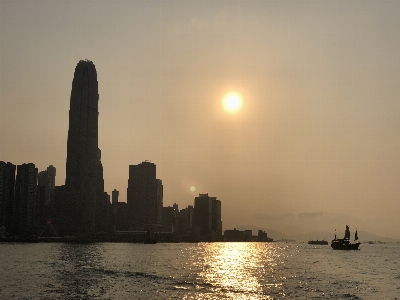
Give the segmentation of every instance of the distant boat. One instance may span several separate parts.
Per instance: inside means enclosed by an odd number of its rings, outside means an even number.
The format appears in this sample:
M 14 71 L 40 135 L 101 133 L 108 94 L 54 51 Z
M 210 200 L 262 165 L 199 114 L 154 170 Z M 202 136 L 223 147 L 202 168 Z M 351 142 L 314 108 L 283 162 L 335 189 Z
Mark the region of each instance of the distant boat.
M 360 242 L 356 242 L 352 243 L 350 241 L 350 232 L 349 227 L 350 226 L 346 225 L 345 235 L 343 239 L 337 239 L 335 233 L 335 238 L 331 243 L 331 247 L 335 250 L 358 250 L 358 248 L 360 244 Z M 357 241 L 358 240 L 358 236 L 357 231 L 356 229 L 355 236 L 355 240 L 353 241 Z
M 368 244 L 374 244 L 374 242 L 373 241 L 369 241 Z
M 316 245 L 328 245 L 328 241 L 322 240 L 311 240 L 307 242 L 309 243 L 307 244 Z

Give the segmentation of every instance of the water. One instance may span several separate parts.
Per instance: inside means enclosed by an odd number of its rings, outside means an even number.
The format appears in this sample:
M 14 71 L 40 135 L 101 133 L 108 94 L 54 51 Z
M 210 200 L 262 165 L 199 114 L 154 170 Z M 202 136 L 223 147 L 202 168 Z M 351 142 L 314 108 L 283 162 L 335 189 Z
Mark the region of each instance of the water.
M 336 251 L 327 246 L 310 245 L 303 243 L 232 243 L 166 244 L 160 243 L 155 245 L 112 243 L 84 244 L 40 244 L 0 244 L 0 299 L 295 299 L 400 299 L 400 244 L 383 244 L 375 245 L 361 244 L 359 251 Z

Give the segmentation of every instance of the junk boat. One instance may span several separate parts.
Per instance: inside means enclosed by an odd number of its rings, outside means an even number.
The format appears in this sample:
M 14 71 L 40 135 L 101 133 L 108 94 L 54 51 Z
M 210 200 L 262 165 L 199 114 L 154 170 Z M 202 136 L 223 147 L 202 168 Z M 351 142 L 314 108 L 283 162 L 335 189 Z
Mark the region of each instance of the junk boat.
M 336 232 L 335 234 L 335 238 L 331 243 L 331 247 L 335 250 L 358 250 L 360 243 L 358 240 L 358 235 L 356 229 L 354 243 L 350 242 L 350 232 L 349 227 L 350 226 L 346 225 L 345 235 L 343 239 L 337 239 L 336 236 Z
M 309 243 L 307 244 L 316 245 L 328 245 L 328 241 L 323 240 L 319 241 L 321 240 L 311 240 L 307 242 Z

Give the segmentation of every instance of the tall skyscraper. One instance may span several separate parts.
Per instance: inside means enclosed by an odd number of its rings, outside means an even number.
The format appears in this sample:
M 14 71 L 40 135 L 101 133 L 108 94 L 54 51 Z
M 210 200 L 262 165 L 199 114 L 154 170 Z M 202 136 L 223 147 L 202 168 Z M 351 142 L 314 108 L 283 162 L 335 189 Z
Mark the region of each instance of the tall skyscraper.
M 67 146 L 66 178 L 65 185 L 66 214 L 66 218 L 64 234 L 81 235 L 93 234 L 95 232 L 96 194 L 96 184 L 98 180 L 97 172 L 98 162 L 98 102 L 99 98 L 98 91 L 97 73 L 93 62 L 86 60 L 82 60 L 76 65 L 72 86 L 70 102 L 69 119 L 69 126 Z
M 145 228 L 150 225 L 161 225 L 161 214 L 163 202 L 163 192 L 162 181 L 156 178 L 156 165 L 150 162 L 146 161 L 136 165 L 129 165 L 129 176 L 127 193 L 128 217 L 131 221 L 131 226 L 138 228 Z
M 10 162 L 6 162 L 0 161 L 0 227 L 5 227 L 8 232 L 10 232 L 12 225 L 12 221 L 14 217 L 14 203 L 15 199 L 14 195 L 15 187 L 15 176 L 16 166 Z

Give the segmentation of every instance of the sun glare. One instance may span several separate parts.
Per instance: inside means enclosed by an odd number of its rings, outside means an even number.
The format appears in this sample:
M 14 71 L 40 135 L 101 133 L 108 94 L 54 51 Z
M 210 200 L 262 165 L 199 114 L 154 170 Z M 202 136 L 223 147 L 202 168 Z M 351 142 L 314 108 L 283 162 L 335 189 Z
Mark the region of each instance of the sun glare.
M 231 112 L 235 112 L 239 110 L 242 104 L 242 102 L 240 94 L 234 93 L 228 93 L 224 98 L 224 106 L 227 111 Z

